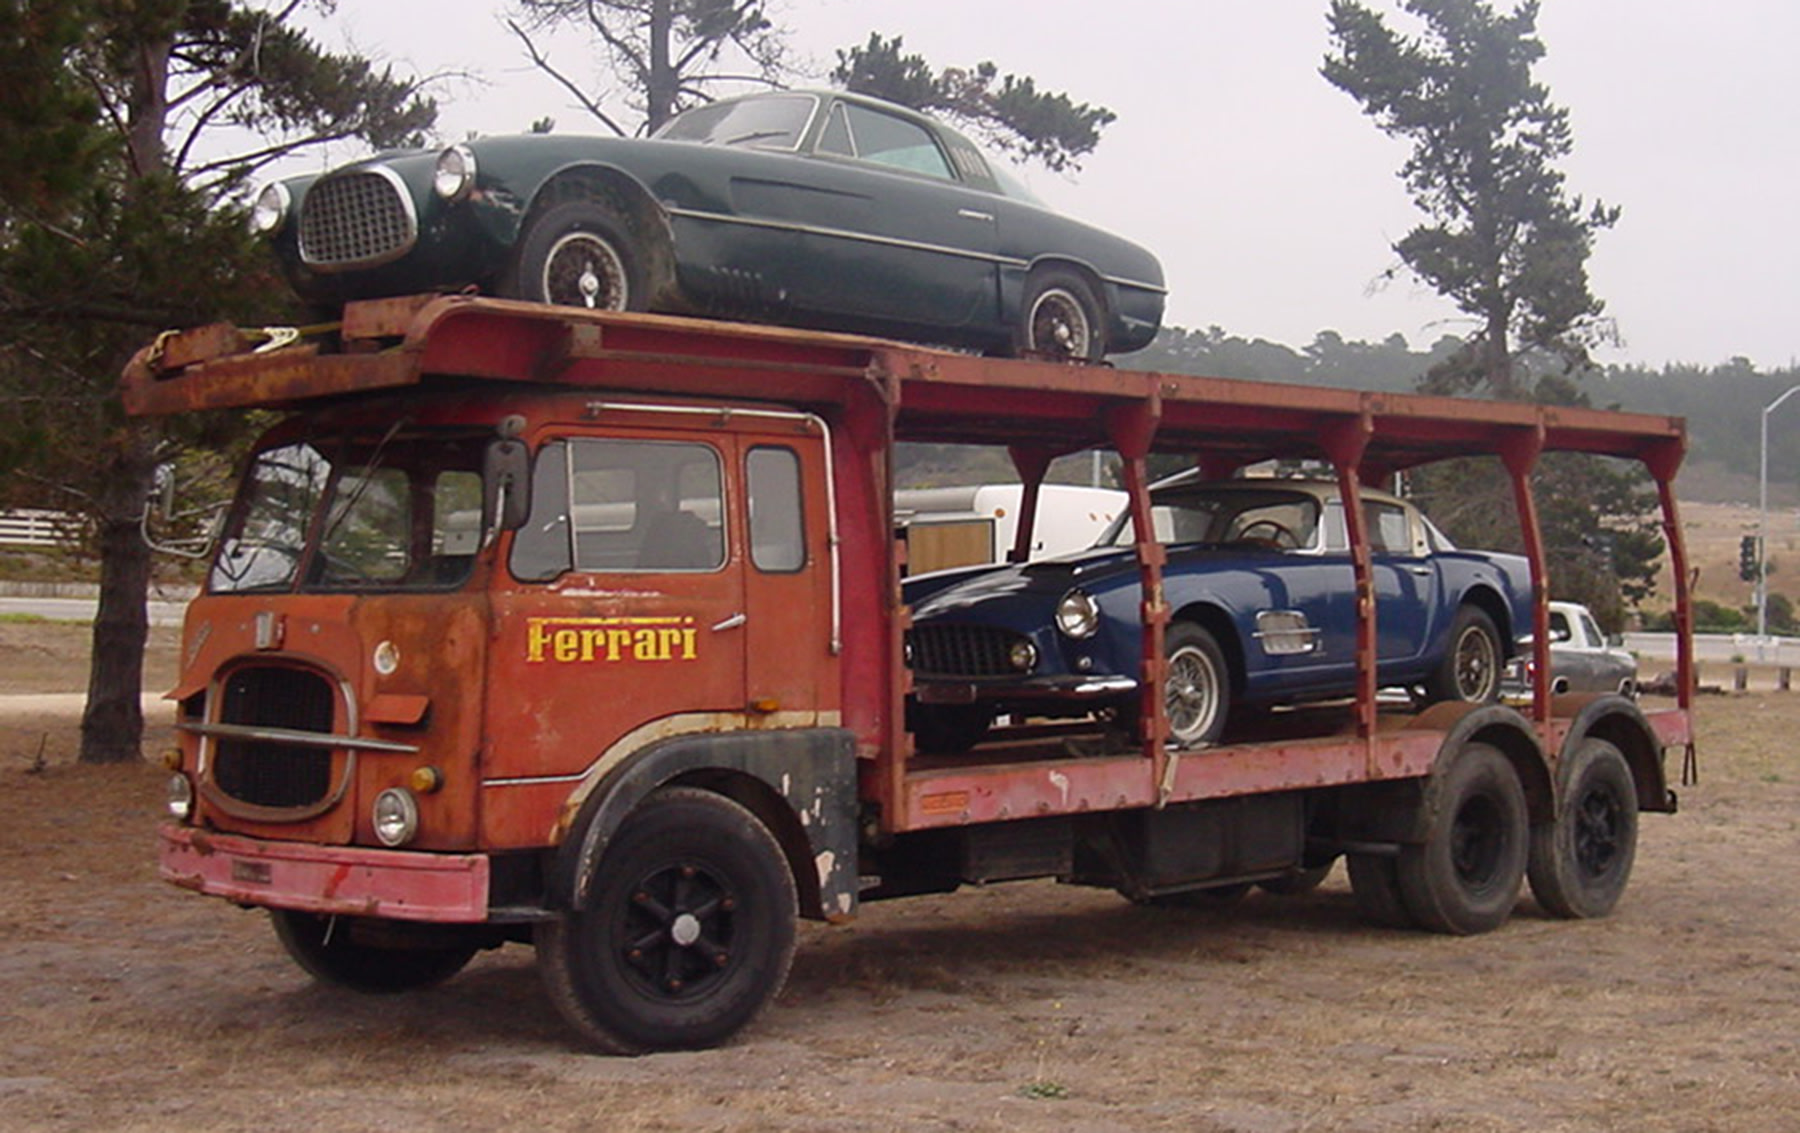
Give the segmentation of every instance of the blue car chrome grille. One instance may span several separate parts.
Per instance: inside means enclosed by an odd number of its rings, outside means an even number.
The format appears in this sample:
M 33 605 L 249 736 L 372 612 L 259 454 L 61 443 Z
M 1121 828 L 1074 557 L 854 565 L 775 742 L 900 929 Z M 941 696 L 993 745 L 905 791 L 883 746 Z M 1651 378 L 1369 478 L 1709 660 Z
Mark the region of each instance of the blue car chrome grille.
M 301 260 L 311 267 L 328 269 L 378 264 L 401 256 L 412 247 L 417 237 L 417 219 L 403 185 L 389 173 L 362 171 L 327 177 L 313 184 L 303 198 L 298 233 Z
M 1023 634 L 1001 628 L 952 624 L 915 625 L 909 632 L 907 640 L 910 666 L 917 675 L 974 678 L 1021 675 L 1011 660 L 1011 650 L 1016 643 L 1027 640 Z

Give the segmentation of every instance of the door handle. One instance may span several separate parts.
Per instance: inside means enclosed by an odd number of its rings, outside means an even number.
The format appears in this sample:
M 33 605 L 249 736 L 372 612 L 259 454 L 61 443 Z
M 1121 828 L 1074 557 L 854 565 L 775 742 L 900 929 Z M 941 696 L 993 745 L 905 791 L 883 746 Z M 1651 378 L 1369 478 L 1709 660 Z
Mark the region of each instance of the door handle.
M 710 628 L 716 632 L 736 628 L 746 624 L 748 616 L 744 613 L 740 612 L 730 616 Z
M 1423 577 L 1427 577 L 1431 576 L 1432 572 L 1431 568 L 1426 566 L 1414 566 L 1407 568 L 1413 574 Z
M 994 214 L 987 212 L 965 208 L 959 208 L 957 214 L 961 218 L 991 223 L 995 220 Z

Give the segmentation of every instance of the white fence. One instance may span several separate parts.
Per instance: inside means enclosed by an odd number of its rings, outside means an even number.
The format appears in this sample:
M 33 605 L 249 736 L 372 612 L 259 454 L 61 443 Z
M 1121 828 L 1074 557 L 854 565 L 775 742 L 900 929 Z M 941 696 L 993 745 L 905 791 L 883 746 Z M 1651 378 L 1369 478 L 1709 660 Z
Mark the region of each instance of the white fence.
M 76 542 L 81 536 L 81 519 L 68 513 L 42 509 L 14 509 L 0 512 L 0 546 L 38 546 L 45 547 L 66 545 Z

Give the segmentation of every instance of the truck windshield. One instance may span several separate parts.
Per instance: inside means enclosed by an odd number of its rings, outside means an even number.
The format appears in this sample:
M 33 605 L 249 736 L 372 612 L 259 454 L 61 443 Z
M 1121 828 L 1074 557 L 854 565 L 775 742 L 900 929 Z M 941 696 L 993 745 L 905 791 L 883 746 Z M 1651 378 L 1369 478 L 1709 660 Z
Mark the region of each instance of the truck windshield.
M 396 428 L 387 433 L 345 437 L 328 442 L 302 441 L 265 449 L 254 458 L 209 576 L 209 590 L 215 593 L 368 590 L 447 589 L 460 585 L 469 575 L 483 533 L 481 463 L 486 434 L 405 433 Z

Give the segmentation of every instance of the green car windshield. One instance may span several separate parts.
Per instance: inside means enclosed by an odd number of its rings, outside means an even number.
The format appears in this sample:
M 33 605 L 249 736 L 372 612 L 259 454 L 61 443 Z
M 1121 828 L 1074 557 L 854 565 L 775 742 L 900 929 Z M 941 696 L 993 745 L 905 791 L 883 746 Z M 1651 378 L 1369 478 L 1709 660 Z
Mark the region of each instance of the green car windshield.
M 689 110 L 669 121 L 654 135 L 657 139 L 729 146 L 746 145 L 768 148 L 796 149 L 817 106 L 817 97 L 806 94 L 772 94 L 709 104 Z

